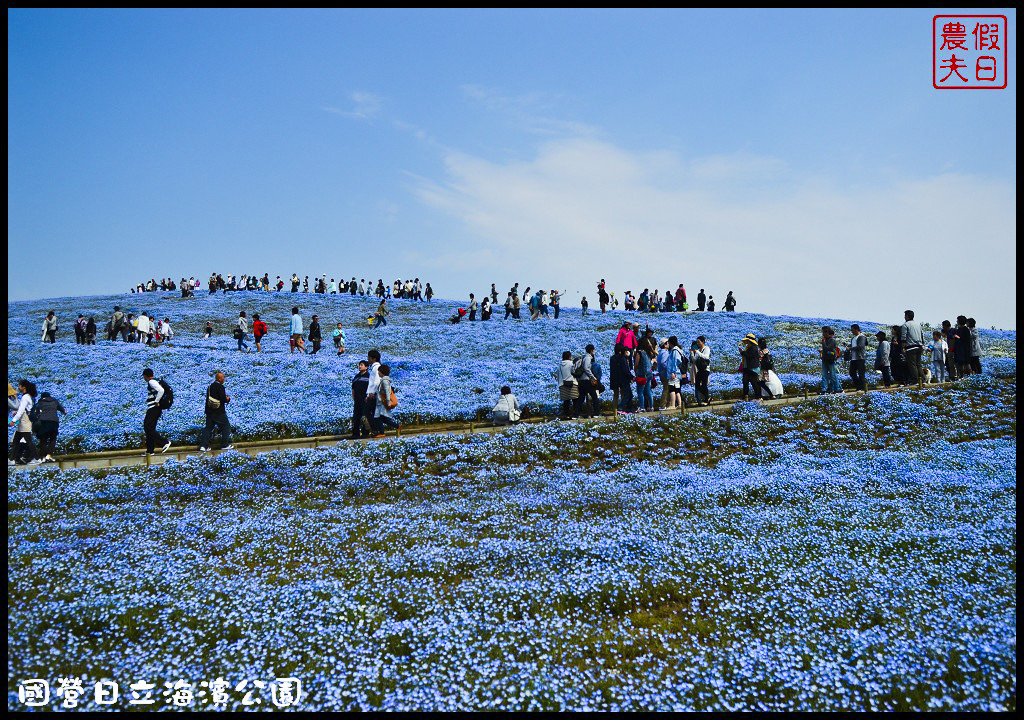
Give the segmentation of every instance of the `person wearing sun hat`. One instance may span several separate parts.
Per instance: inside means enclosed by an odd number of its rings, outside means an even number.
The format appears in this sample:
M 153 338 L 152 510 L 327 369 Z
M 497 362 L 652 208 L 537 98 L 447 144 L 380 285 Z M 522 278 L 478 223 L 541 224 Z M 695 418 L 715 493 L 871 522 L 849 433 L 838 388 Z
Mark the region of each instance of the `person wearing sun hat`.
M 740 344 L 740 349 L 742 360 L 741 366 L 743 375 L 743 399 L 747 401 L 748 391 L 748 386 L 752 386 L 754 399 L 761 399 L 760 383 L 760 351 L 757 338 L 753 333 L 748 333 Z

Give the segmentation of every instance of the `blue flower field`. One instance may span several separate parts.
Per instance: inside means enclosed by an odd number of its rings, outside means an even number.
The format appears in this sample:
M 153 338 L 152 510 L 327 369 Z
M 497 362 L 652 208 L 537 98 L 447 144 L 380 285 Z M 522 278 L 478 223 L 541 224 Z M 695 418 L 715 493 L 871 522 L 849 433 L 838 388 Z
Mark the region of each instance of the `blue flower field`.
M 579 308 L 565 308 L 558 319 L 524 320 L 501 320 L 503 310 L 487 322 L 448 324 L 458 302 L 390 300 L 390 324 L 372 331 L 366 321 L 378 305 L 375 298 L 308 294 L 236 292 L 183 299 L 170 292 L 8 303 L 8 374 L 13 383 L 24 376 L 61 401 L 70 414 L 61 422 L 58 450 L 65 453 L 143 446 L 142 427 L 146 389 L 140 373 L 148 365 L 175 388 L 175 406 L 162 417 L 159 429 L 176 444 L 196 445 L 203 421 L 203 400 L 215 370 L 224 370 L 231 403 L 228 414 L 237 440 L 347 433 L 352 410 L 350 381 L 369 348 L 378 348 L 391 371 L 400 402 L 396 417 L 406 423 L 473 418 L 495 405 L 501 386 L 508 384 L 522 403 L 539 413 L 554 414 L 558 402 L 553 374 L 565 349 L 579 355 L 588 342 L 596 345 L 599 364 L 606 373 L 616 334 L 624 319 L 649 325 L 659 338 L 675 334 L 686 348 L 697 335 L 705 335 L 712 350 L 711 393 L 716 397 L 740 395 L 737 344 L 748 332 L 767 337 L 782 381 L 789 392 L 820 385 L 820 326 L 831 323 L 841 340 L 848 338 L 849 320 L 799 318 L 741 313 L 592 313 L 583 318 Z M 156 348 L 105 340 L 102 329 L 117 304 L 125 311 L 169 318 L 176 337 L 171 344 Z M 981 330 L 985 373 L 1015 377 L 1016 332 Z M 288 353 L 288 320 L 292 306 L 299 306 L 306 328 L 313 314 L 319 314 L 325 342 L 317 356 Z M 260 314 L 271 330 L 261 355 L 240 353 L 231 334 L 240 311 Z M 94 316 L 101 335 L 95 346 L 76 345 L 72 325 L 78 313 Z M 40 324 L 49 309 L 55 310 L 61 325 L 55 345 L 40 344 Z M 339 320 L 347 333 L 347 353 L 337 356 L 329 334 Z M 874 332 L 885 325 L 857 320 L 871 339 L 869 354 L 873 359 Z M 204 340 L 201 332 L 207 320 L 213 321 L 217 334 Z M 880 382 L 880 376 L 869 374 L 869 382 Z
M 79 678 L 87 690 L 74 705 L 80 709 L 129 709 L 129 683 L 155 683 L 158 709 L 175 709 L 164 683 L 196 688 L 222 677 L 231 687 L 219 703 L 197 694 L 190 709 L 247 709 L 254 681 L 301 680 L 300 710 L 881 710 L 1016 710 L 1016 422 L 1015 333 L 985 331 L 985 373 L 941 388 L 818 398 L 780 408 L 739 402 L 731 415 L 624 416 L 607 423 L 549 423 L 478 435 L 431 435 L 251 456 L 233 452 L 148 468 L 17 472 L 8 476 L 9 710 L 27 709 L 18 692 L 29 679 Z M 624 314 L 582 318 L 575 309 L 554 320 L 446 325 L 454 303 L 392 304 L 391 323 L 373 332 L 365 325 L 373 300 L 301 295 L 304 319 L 317 311 L 326 330 L 340 317 L 349 332 L 349 353 L 338 360 L 328 340 L 319 356 L 288 355 L 283 324 L 294 299 L 241 294 L 191 299 L 153 298 L 154 313 L 172 318 L 175 346 L 75 345 L 68 325 L 77 312 L 105 313 L 126 296 L 9 304 L 10 378 L 31 377 L 63 401 L 71 413 L 61 428 L 69 447 L 95 449 L 139 443 L 146 364 L 174 385 L 177 397 L 165 425 L 182 441 L 194 435 L 211 369 L 226 369 L 233 422 L 244 436 L 340 431 L 350 411 L 349 377 L 355 360 L 377 346 L 391 366 L 406 418 L 471 418 L 508 383 L 528 405 L 550 413 L 557 401 L 551 373 L 561 352 L 594 341 L 606 356 Z M 735 343 L 749 331 L 768 336 L 786 386 L 817 385 L 815 338 L 824 320 L 718 314 L 649 317 L 658 334 L 706 335 L 714 352 L 713 393 L 736 392 Z M 228 332 L 239 308 L 262 313 L 272 328 L 268 354 L 239 354 Z M 63 321 L 56 346 L 41 347 L 37 327 L 51 306 Z M 103 679 L 121 685 L 120 704 L 99 705 L 90 688 Z M 224 329 L 210 342 L 198 336 L 208 318 Z

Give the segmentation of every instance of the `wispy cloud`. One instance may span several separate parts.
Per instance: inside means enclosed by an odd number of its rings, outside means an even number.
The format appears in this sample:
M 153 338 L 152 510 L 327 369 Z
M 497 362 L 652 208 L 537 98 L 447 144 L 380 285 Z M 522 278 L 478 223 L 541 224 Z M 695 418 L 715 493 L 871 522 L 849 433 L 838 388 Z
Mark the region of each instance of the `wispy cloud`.
M 322 107 L 327 112 L 349 118 L 367 120 L 372 118 L 378 114 L 383 104 L 383 97 L 377 94 L 368 92 L 354 92 L 350 94 L 350 99 L 353 103 L 353 107 L 347 110 L 333 107 Z
M 565 105 L 566 97 L 538 93 L 510 94 L 499 89 L 473 84 L 462 85 L 463 94 L 471 102 L 495 114 L 505 116 L 508 122 L 529 133 L 545 136 L 596 137 L 600 134 L 596 127 L 581 122 L 566 120 L 559 117 L 556 109 Z
M 846 186 L 840 178 L 802 176 L 780 159 L 746 154 L 686 158 L 669 151 L 636 153 L 590 138 L 569 138 L 544 142 L 530 159 L 499 163 L 452 150 L 445 159 L 445 177 L 435 180 L 419 179 L 415 187 L 420 201 L 452 218 L 500 258 L 500 266 L 530 284 L 567 284 L 587 290 L 597 277 L 607 277 L 616 289 L 668 288 L 680 283 L 707 287 L 717 297 L 735 289 L 743 309 L 880 320 L 900 316 L 906 307 L 924 308 L 943 317 L 976 308 L 1005 307 L 1008 288 L 1015 287 L 1015 188 L 1009 183 L 963 174 L 881 179 L 872 186 Z M 443 253 L 437 259 L 478 275 L 489 268 L 470 267 L 479 257 Z M 1015 327 L 1015 311 L 1007 307 L 1003 316 L 979 321 Z

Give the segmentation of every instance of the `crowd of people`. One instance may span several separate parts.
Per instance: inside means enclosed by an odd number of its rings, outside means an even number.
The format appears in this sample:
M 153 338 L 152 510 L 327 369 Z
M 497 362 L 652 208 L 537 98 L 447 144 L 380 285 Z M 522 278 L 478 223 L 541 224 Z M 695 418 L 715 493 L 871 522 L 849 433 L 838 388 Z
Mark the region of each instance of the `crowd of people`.
M 562 298 L 566 291 L 539 289 L 533 292 L 531 287 L 527 287 L 520 294 L 519 283 L 515 283 L 506 294 L 503 303 L 505 313 L 503 319 L 521 319 L 521 307 L 528 306 L 531 320 L 552 317 L 557 320 L 560 312 Z M 690 312 L 685 286 L 681 282 L 674 293 L 667 290 L 663 298 L 657 288 L 652 292 L 646 287 L 636 298 L 631 290 L 627 290 L 624 295 L 623 308 L 628 311 L 645 312 Z M 493 282 L 489 291 L 478 301 L 475 293 L 469 293 L 467 306 L 458 308 L 448 321 L 452 323 L 458 323 L 465 319 L 476 321 L 479 310 L 479 320 L 488 321 L 499 302 L 499 294 Z M 619 302 L 614 293 L 606 291 L 606 282 L 602 278 L 597 284 L 597 294 L 600 311 L 618 310 Z M 715 311 L 715 300 L 701 289 L 697 297 L 696 311 Z M 733 292 L 729 290 L 723 308 L 729 312 L 735 312 L 736 302 Z M 589 302 L 584 295 L 581 300 L 582 316 L 589 315 Z
M 380 298 L 397 298 L 431 302 L 434 292 L 429 283 L 422 283 L 419 278 L 403 281 L 399 278 L 387 285 L 379 278 L 375 287 L 364 278 L 357 282 L 354 276 L 349 280 L 342 279 L 337 281 L 324 275 L 312 281 L 312 292 L 317 294 L 373 296 Z M 271 282 L 268 272 L 261 276 L 212 273 L 207 282 L 208 293 L 242 291 L 265 292 L 283 292 L 287 283 L 279 275 Z M 132 293 L 140 293 L 160 291 L 174 291 L 180 288 L 181 297 L 191 297 L 202 287 L 201 281 L 195 277 L 183 278 L 177 284 L 170 278 L 139 283 L 130 289 Z M 301 279 L 293 272 L 289 282 L 291 292 L 310 292 L 310 279 L 308 275 Z
M 712 350 L 705 335 L 696 336 L 688 346 L 676 335 L 656 339 L 653 330 L 628 320 L 618 330 L 608 362 L 608 388 L 604 384 L 595 346 L 589 343 L 578 356 L 566 350 L 555 373 L 562 419 L 600 415 L 602 394 L 611 388 L 613 406 L 619 413 L 648 412 L 681 407 L 683 389 L 691 384 L 696 405 L 710 405 L 709 379 L 712 371 Z M 913 310 L 906 310 L 903 323 L 876 333 L 874 368 L 885 385 L 942 382 L 981 373 L 981 348 L 974 318 L 958 315 L 955 325 L 947 320 L 927 338 Z M 58 429 L 58 413 L 66 414 L 64 407 L 47 393 L 38 393 L 32 381 L 22 379 L 16 392 L 9 383 L 9 426 L 16 426 L 8 464 L 52 461 Z M 398 401 L 387 364 L 382 364 L 379 350 L 372 349 L 352 380 L 353 405 L 352 438 L 381 436 L 387 428 L 400 427 L 392 413 Z M 865 390 L 868 337 L 857 324 L 852 324 L 848 341 L 838 340 L 834 328 L 823 326 L 818 354 L 821 366 L 821 393 L 840 393 L 839 362 L 847 363 L 854 390 Z M 736 372 L 742 374 L 742 399 L 771 399 L 784 391 L 766 338 L 750 333 L 738 342 Z M 157 344 L 174 337 L 169 318 L 158 321 L 145 311 L 133 316 L 116 306 L 106 325 L 106 340 Z M 147 453 L 166 452 L 172 444 L 156 430 L 161 414 L 173 403 L 173 390 L 148 367 L 143 372 L 147 390 L 143 430 Z M 223 449 L 231 446 L 223 373 L 218 372 L 206 395 L 206 423 L 199 440 L 200 451 L 209 451 L 212 431 L 220 430 Z M 290 352 L 317 354 L 324 335 L 316 313 L 307 328 L 297 305 L 291 311 L 288 333 Z M 526 291 L 522 294 L 534 320 L 547 314 L 549 306 L 557 319 L 562 292 Z M 495 424 L 516 423 L 522 417 L 517 397 L 506 385 L 491 413 Z M 74 324 L 77 343 L 95 344 L 97 331 L 94 318 L 80 314 Z M 494 284 L 480 306 L 470 294 L 469 319 L 489 319 L 496 291 Z M 250 324 L 246 311 L 240 311 L 234 331 L 239 352 L 249 352 Z M 261 351 L 269 326 L 254 312 L 251 327 L 256 352 Z M 59 324 L 54 310 L 43 319 L 42 343 L 55 343 Z M 518 283 L 506 294 L 506 317 L 519 317 Z M 337 355 L 347 352 L 344 325 L 339 321 L 331 331 Z M 384 292 L 371 323 L 376 327 L 386 323 L 388 293 Z M 688 310 L 683 285 L 672 299 L 674 308 Z M 400 297 L 417 300 L 416 283 L 402 288 Z M 636 309 L 650 312 L 652 295 L 642 294 Z M 203 336 L 209 338 L 214 334 L 213 323 L 207 321 Z M 459 322 L 468 312 L 462 307 L 452 321 Z M 38 456 L 31 438 L 34 432 L 41 446 Z

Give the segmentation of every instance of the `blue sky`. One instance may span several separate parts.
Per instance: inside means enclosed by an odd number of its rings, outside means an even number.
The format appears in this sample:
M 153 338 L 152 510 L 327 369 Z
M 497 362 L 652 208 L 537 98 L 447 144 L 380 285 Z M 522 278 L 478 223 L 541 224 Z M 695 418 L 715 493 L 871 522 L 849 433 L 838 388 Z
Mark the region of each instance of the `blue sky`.
M 570 306 L 604 277 L 613 291 L 703 287 L 720 301 L 733 289 L 741 310 L 897 322 L 909 306 L 926 322 L 972 314 L 982 326 L 1016 327 L 1016 117 L 1015 12 L 1000 11 L 1009 18 L 1009 87 L 1004 90 L 936 90 L 931 86 L 932 20 L 935 10 L 710 11 L 536 10 L 113 11 L 8 10 L 8 300 L 117 292 L 150 277 L 208 276 L 211 271 L 392 279 L 419 276 L 445 298 L 519 284 L 567 290 Z

